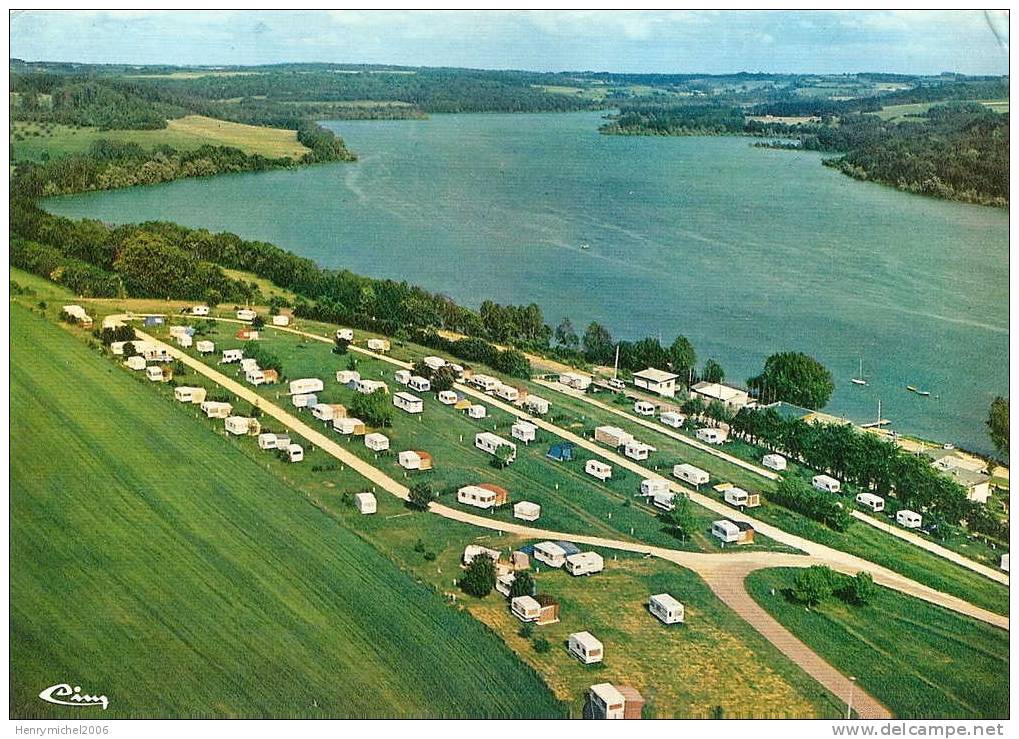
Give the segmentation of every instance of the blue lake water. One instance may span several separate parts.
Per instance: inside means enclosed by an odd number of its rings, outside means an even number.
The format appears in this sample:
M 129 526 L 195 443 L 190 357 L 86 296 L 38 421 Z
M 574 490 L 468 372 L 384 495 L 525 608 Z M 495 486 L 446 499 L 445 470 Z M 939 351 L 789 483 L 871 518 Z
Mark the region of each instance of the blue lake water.
M 819 154 L 752 148 L 744 138 L 609 137 L 598 134 L 599 113 L 436 116 L 426 121 L 343 121 L 329 123 L 361 157 L 360 162 L 222 177 L 52 199 L 45 206 L 56 213 L 119 223 L 163 219 L 268 240 L 326 265 L 380 277 L 404 278 L 473 306 L 488 298 L 511 303 L 538 302 L 552 326 L 568 315 L 580 332 L 590 319 L 604 323 L 620 338 L 660 335 L 666 344 L 679 332 L 691 338 L 701 358 L 721 360 L 729 379 L 743 383 L 774 350 L 802 350 L 818 358 L 835 374 L 837 390 L 827 410 L 861 420 L 873 420 L 879 397 L 893 428 L 989 452 L 983 423 L 992 397 L 1008 394 L 1008 220 L 1006 211 L 930 199 L 851 179 L 820 165 Z M 861 358 L 869 386 L 850 385 Z M 932 391 L 929 399 L 905 391 L 907 384 Z

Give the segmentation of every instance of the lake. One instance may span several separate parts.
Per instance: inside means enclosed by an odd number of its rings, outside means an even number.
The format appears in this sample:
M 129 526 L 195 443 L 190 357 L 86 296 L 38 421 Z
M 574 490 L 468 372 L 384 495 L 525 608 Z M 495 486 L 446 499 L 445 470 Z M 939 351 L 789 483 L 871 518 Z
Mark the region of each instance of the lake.
M 359 162 L 229 176 L 52 199 L 45 206 L 55 213 L 120 223 L 164 219 L 272 242 L 331 267 L 343 267 L 372 276 L 405 279 L 475 307 L 483 300 L 539 304 L 552 327 L 568 315 L 580 334 L 590 320 L 602 321 L 620 339 L 659 335 L 667 345 L 678 332 L 692 339 L 700 360 L 714 356 L 737 384 L 759 371 L 766 355 L 779 350 L 807 351 L 831 369 L 838 387 L 827 410 L 862 421 L 876 418 L 878 398 L 894 429 L 990 452 L 983 424 L 992 397 L 1008 394 L 1008 212 L 926 198 L 851 179 L 821 165 L 817 153 L 755 149 L 744 139 L 721 137 L 612 137 L 598 134 L 599 113 L 445 115 L 422 121 L 342 121 L 329 123 L 361 158 Z M 861 358 L 869 386 L 850 385 Z M 928 399 L 905 391 L 906 384 L 931 391 Z

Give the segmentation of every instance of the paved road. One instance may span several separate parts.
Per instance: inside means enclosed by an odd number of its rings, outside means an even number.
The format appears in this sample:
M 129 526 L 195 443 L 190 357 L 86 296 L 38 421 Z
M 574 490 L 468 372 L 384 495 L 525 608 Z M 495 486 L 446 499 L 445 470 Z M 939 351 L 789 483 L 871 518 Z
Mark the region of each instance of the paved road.
M 717 596 L 810 675 L 842 700 L 848 700 L 851 688 L 847 677 L 841 674 L 765 612 L 746 592 L 743 579 L 754 570 L 773 567 L 806 567 L 820 563 L 847 574 L 868 570 L 878 583 L 1008 630 L 1008 618 L 986 611 L 963 600 L 938 591 L 859 558 L 797 537 L 744 515 L 708 497 L 669 481 L 672 488 L 688 494 L 697 502 L 728 517 L 751 521 L 759 532 L 800 549 L 807 553 L 750 552 L 710 553 L 688 552 L 657 547 L 638 542 L 558 532 L 494 520 L 439 504 L 431 505 L 430 511 L 444 517 L 491 530 L 497 530 L 534 539 L 562 539 L 589 546 L 648 554 L 697 571 Z M 240 398 L 246 400 L 346 465 L 377 487 L 405 500 L 410 489 L 360 458 L 328 436 L 233 379 L 179 349 L 138 331 L 140 339 L 161 343 L 171 355 Z M 459 385 L 458 390 L 517 416 L 524 417 L 580 447 L 645 476 L 654 476 L 650 471 L 583 438 L 523 412 L 474 389 Z M 862 718 L 891 718 L 891 714 L 873 698 L 857 687 L 853 703 Z M 350 349 L 406 368 L 411 365 L 356 347 Z M 280 330 L 331 343 L 331 339 L 306 332 L 275 327 Z

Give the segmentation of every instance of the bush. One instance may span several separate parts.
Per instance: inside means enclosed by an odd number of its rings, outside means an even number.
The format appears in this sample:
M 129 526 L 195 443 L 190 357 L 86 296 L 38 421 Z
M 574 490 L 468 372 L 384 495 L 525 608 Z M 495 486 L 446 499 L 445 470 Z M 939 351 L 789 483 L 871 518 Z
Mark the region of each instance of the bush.
M 816 490 L 802 480 L 794 477 L 785 477 L 779 483 L 774 491 L 767 496 L 770 501 L 820 522 L 832 529 L 841 532 L 846 530 L 852 522 L 852 516 L 829 494 Z
M 798 602 L 811 606 L 816 606 L 830 598 L 840 584 L 838 580 L 839 576 L 827 566 L 813 566 L 798 573 L 795 579 L 791 595 Z
M 549 641 L 543 637 L 538 637 L 533 640 L 532 644 L 535 651 L 539 653 L 546 653 L 551 650 L 551 645 Z
M 436 500 L 436 496 L 428 483 L 420 482 L 415 484 L 410 488 L 408 500 L 408 505 L 412 508 L 419 510 L 427 510 L 430 503 Z
M 494 560 L 486 554 L 481 554 L 474 557 L 459 581 L 460 588 L 467 594 L 480 598 L 487 596 L 495 588 L 496 574 L 496 569 Z

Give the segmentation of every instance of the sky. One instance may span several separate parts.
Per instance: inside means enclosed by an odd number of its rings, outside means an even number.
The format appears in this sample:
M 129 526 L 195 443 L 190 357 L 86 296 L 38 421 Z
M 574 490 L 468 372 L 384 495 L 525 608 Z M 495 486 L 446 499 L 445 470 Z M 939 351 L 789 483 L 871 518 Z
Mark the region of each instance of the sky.
M 969 74 L 1005 74 L 1008 70 L 1008 14 L 1001 11 L 542 11 L 415 11 L 11 11 L 11 57 L 34 61 L 193 65 L 244 65 L 289 62 L 363 63 L 557 71 L 672 72 L 728 73 L 738 71 L 835 73 L 866 71 L 931 74 L 947 71 Z

